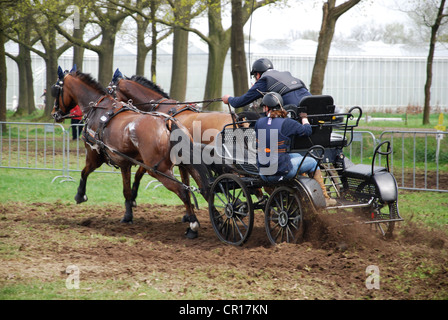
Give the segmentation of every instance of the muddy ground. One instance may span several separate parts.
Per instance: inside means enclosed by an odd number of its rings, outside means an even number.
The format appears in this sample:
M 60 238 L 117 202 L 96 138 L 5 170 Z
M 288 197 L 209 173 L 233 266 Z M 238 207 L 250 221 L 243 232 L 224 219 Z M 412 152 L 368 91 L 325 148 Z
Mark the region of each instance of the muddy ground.
M 110 281 L 121 281 L 132 284 L 119 290 L 132 292 L 130 299 L 145 298 L 150 289 L 169 299 L 339 299 L 377 299 L 410 300 L 448 299 L 448 238 L 446 233 L 405 222 L 396 224 L 393 240 L 386 241 L 368 227 L 342 215 L 320 214 L 309 227 L 305 241 L 300 244 L 282 244 L 274 247 L 269 244 L 264 228 L 263 213 L 257 210 L 253 234 L 244 246 L 236 247 L 221 243 L 215 235 L 206 208 L 197 212 L 201 225 L 199 237 L 193 240 L 184 238 L 185 224 L 181 222 L 184 207 L 142 204 L 136 207 L 134 225 L 119 224 L 124 208 L 118 205 L 103 207 L 85 203 L 80 205 L 65 203 L 37 203 L 31 204 L 8 203 L 0 205 L 0 241 L 7 252 L 0 252 L 0 287 L 28 281 L 66 281 L 66 266 L 73 265 L 79 266 L 81 286 L 95 292 L 95 284 Z M 371 282 L 371 290 L 366 287 L 366 268 L 376 266 L 380 277 Z

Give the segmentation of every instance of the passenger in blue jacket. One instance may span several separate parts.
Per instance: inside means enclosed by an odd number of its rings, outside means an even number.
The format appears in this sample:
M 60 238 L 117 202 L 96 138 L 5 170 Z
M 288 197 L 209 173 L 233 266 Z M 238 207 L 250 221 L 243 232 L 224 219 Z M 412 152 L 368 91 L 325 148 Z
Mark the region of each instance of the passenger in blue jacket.
M 309 137 L 312 133 L 312 129 L 307 117 L 307 113 L 301 113 L 302 123 L 286 117 L 286 112 L 283 108 L 283 100 L 280 94 L 273 92 L 269 92 L 263 97 L 262 104 L 267 116 L 259 119 L 254 126 L 257 140 L 257 165 L 262 179 L 268 182 L 275 182 L 292 179 L 298 174 L 307 174 L 315 179 L 320 185 L 326 200 L 327 206 L 335 205 L 336 201 L 328 196 L 323 180 L 321 172 L 315 159 L 310 156 L 304 157 L 298 153 L 287 153 L 293 135 Z
M 238 108 L 243 107 L 262 97 L 265 92 L 277 92 L 282 96 L 284 105 L 292 104 L 298 106 L 303 97 L 311 95 L 302 80 L 299 79 L 292 76 L 290 72 L 286 71 L 281 72 L 273 69 L 273 63 L 268 59 L 262 58 L 255 61 L 252 66 L 251 74 L 256 80 L 255 84 L 243 95 L 239 97 L 233 97 L 229 95 L 222 96 L 222 103 L 229 104 L 234 108 Z

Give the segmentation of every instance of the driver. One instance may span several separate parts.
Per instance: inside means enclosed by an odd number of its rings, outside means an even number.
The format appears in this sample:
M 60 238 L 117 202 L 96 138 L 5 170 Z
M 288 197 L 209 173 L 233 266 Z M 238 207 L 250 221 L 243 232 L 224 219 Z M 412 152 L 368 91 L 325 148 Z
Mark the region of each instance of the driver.
M 273 69 L 273 63 L 268 59 L 262 58 L 255 61 L 252 66 L 251 74 L 256 80 L 255 84 L 243 95 L 239 97 L 231 97 L 229 94 L 222 96 L 222 100 L 224 104 L 229 104 L 236 109 L 247 105 L 258 99 L 263 97 L 263 93 L 268 92 L 278 92 L 282 97 L 285 105 L 292 104 L 298 106 L 303 97 L 311 95 L 302 80 L 299 79 L 292 76 L 290 72 L 286 71 L 281 72 Z
M 327 207 L 336 205 L 336 200 L 330 198 L 327 193 L 320 169 L 317 165 L 317 161 L 310 156 L 304 157 L 298 153 L 288 153 L 287 149 L 291 142 L 291 138 L 295 135 L 308 137 L 312 134 L 312 129 L 307 117 L 307 113 L 299 113 L 302 120 L 302 124 L 297 121 L 287 118 L 287 114 L 283 107 L 283 100 L 280 94 L 275 92 L 269 92 L 264 97 L 262 101 L 263 110 L 268 116 L 258 119 L 255 125 L 255 129 L 257 141 L 257 165 L 260 171 L 260 175 L 263 180 L 267 182 L 276 182 L 293 178 L 298 174 L 307 174 L 318 182 L 322 189 L 326 202 Z M 275 129 L 277 132 L 277 153 L 271 152 L 271 138 L 271 134 Z M 278 166 L 276 172 L 268 172 L 271 174 L 262 174 L 264 169 L 268 169 L 273 164 Z

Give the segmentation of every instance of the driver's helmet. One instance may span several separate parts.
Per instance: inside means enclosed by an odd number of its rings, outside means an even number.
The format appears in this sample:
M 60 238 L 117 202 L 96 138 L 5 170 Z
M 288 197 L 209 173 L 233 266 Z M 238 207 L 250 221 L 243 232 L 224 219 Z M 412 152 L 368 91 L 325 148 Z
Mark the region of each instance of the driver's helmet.
M 273 110 L 278 109 L 282 109 L 283 107 L 283 101 L 282 97 L 279 93 L 275 92 L 269 92 L 263 97 L 262 101 L 262 105 L 268 107 L 268 108 Z
M 273 65 L 271 61 L 269 59 L 265 58 L 260 58 L 253 63 L 251 73 L 250 73 L 252 77 L 256 72 L 259 73 L 263 73 L 269 69 L 273 69 Z

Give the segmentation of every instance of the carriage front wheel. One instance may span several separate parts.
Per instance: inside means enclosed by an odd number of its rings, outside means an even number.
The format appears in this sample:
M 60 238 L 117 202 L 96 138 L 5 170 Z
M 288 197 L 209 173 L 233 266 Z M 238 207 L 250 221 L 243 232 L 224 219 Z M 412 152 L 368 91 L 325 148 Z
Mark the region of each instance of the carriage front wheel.
M 240 178 L 233 174 L 223 174 L 216 179 L 212 185 L 211 189 L 209 205 L 209 212 L 212 225 L 215 232 L 220 240 L 226 243 L 234 245 L 241 245 L 246 242 L 252 232 L 254 220 L 254 211 L 250 193 L 248 189 Z
M 266 205 L 265 212 L 265 226 L 268 237 L 270 241 L 274 245 L 281 242 L 296 243 L 302 240 L 304 230 L 303 221 L 303 214 L 304 212 L 299 195 L 295 189 L 283 186 L 275 189 L 271 195 Z

